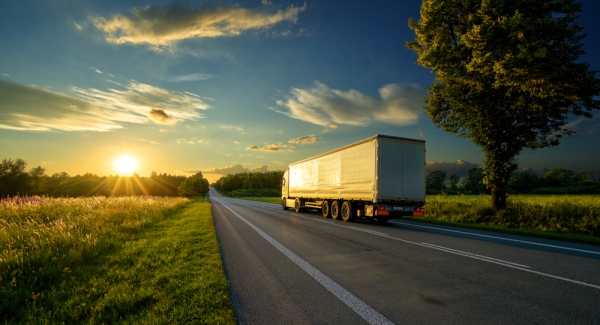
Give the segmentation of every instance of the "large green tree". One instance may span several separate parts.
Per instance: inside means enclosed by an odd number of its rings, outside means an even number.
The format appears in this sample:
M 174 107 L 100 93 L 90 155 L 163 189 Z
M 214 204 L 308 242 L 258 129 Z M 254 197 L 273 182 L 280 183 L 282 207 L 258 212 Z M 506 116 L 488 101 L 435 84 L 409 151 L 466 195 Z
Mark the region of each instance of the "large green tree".
M 600 108 L 600 101 L 593 98 L 600 95 L 600 80 L 595 78 L 596 71 L 591 71 L 587 62 L 579 61 L 580 56 L 585 53 L 581 41 L 585 36 L 575 20 L 582 7 L 580 3 L 566 0 L 423 0 L 419 21 L 409 20 L 409 27 L 415 31 L 415 41 L 407 42 L 407 46 L 418 54 L 417 63 L 432 70 L 436 75 L 434 83 L 428 88 L 425 110 L 434 124 L 446 131 L 468 138 L 480 148 L 484 157 L 485 182 L 491 190 L 493 207 L 498 210 L 506 208 L 506 187 L 512 173 L 518 167 L 517 156 L 525 149 L 535 149 L 559 145 L 560 138 L 575 133 L 563 127 L 571 115 L 591 117 L 591 110 Z

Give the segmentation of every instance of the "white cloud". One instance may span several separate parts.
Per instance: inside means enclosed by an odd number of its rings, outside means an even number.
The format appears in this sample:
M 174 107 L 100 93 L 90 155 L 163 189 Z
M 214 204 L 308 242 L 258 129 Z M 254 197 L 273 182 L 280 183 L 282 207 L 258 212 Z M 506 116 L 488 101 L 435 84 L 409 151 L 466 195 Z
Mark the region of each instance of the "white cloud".
M 194 74 L 190 74 L 178 76 L 168 77 L 167 77 L 163 79 L 169 82 L 184 82 L 201 81 L 210 79 L 214 77 L 214 75 L 209 74 L 195 73 Z
M 315 137 L 315 136 L 311 134 L 311 135 L 304 136 L 289 140 L 288 143 L 297 144 L 311 144 L 316 142 L 320 140 L 322 138 Z
M 168 90 L 134 81 L 130 81 L 128 85 L 122 90 L 112 88 L 105 91 L 91 88 L 85 89 L 73 87 L 73 90 L 81 97 L 89 102 L 119 110 L 131 112 L 144 116 L 150 115 L 152 111 L 165 114 L 165 118 L 162 123 L 169 120 L 169 124 L 180 122 L 186 120 L 193 120 L 204 117 L 197 111 L 208 109 L 210 106 L 205 103 L 196 95 Z M 161 122 L 155 118 L 155 122 Z
M 101 70 L 97 69 L 95 69 L 95 72 L 100 74 L 104 74 L 103 73 Z
M 225 175 L 241 173 L 258 172 L 263 172 L 261 173 L 267 172 L 269 166 L 265 165 L 260 166 L 250 169 L 246 168 L 239 164 L 220 168 L 215 168 L 209 171 L 200 171 L 203 173 L 208 173 L 221 175 L 225 176 Z M 201 170 L 189 170 L 183 172 L 190 173 L 196 173 Z
M 243 131 L 243 128 L 239 127 L 241 126 L 227 125 L 220 125 L 220 128 L 225 129 L 232 129 L 238 131 Z
M 581 117 L 574 121 L 564 125 L 563 129 L 567 129 L 578 133 L 589 134 L 600 132 L 600 114 L 597 114 L 591 118 Z
M 200 99 L 185 94 L 143 84 L 132 82 L 123 90 L 110 89 L 106 91 L 95 89 L 86 89 L 73 87 L 76 97 L 35 86 L 27 86 L 14 83 L 0 81 L 0 111 L 3 115 L 0 119 L 0 128 L 25 131 L 49 131 L 53 130 L 68 131 L 106 131 L 122 128 L 122 123 L 146 123 L 151 120 L 160 123 L 172 124 L 179 121 L 203 117 L 196 110 L 209 108 Z
M 238 5 L 229 7 L 219 7 L 215 5 L 206 5 L 195 8 L 191 8 L 185 5 L 174 3 L 163 7 L 152 5 L 131 9 L 131 16 L 115 15 L 111 17 L 92 17 L 91 21 L 94 26 L 106 34 L 106 41 L 118 44 L 130 43 L 135 44 L 148 44 L 156 48 L 170 46 L 182 40 L 196 38 L 231 36 L 239 35 L 247 30 L 257 30 L 270 28 L 279 23 L 287 21 L 293 23 L 297 21 L 298 14 L 306 9 L 306 3 L 301 7 L 290 6 L 284 10 L 273 11 L 273 5 L 264 2 L 258 9 L 245 9 Z
M 471 163 L 467 161 L 462 160 L 458 160 L 455 162 L 427 162 L 425 170 L 426 170 L 426 174 L 430 174 L 431 172 L 440 170 L 446 172 L 448 177 L 453 174 L 456 174 L 460 177 L 468 177 L 468 171 L 472 168 L 479 168 L 480 166 L 476 163 Z
M 408 85 L 390 84 L 379 89 L 380 99 L 375 99 L 356 90 L 345 91 L 333 89 L 320 82 L 316 81 L 312 88 L 292 88 L 290 96 L 285 100 L 281 100 L 276 103 L 288 110 L 284 111 L 275 110 L 290 117 L 335 129 L 338 124 L 365 126 L 375 122 L 382 122 L 397 125 L 408 125 L 415 124 L 422 109 L 422 99 L 425 95 L 424 89 L 415 85 Z
M 278 142 L 279 143 L 268 144 L 264 144 L 260 146 L 254 145 L 247 147 L 246 150 L 255 150 L 271 152 L 284 151 L 289 151 L 291 152 L 294 147 L 289 145 Z

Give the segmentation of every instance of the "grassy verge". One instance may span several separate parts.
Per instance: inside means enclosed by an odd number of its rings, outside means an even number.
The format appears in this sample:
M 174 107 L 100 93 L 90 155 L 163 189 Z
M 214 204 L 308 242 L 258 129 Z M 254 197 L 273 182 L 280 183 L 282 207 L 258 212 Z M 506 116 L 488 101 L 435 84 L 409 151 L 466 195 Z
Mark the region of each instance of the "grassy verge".
M 600 229 L 600 195 L 511 195 L 508 199 L 508 209 L 500 213 L 494 212 L 491 208 L 491 200 L 489 196 L 452 196 L 438 195 L 427 197 L 426 218 L 405 217 L 406 220 L 506 233 L 536 237 L 600 245 L 600 236 L 597 235 Z M 242 198 L 243 199 L 274 203 L 280 203 L 280 197 Z
M 2 272 L 0 294 L 1 321 L 13 324 L 38 323 L 42 324 L 71 323 L 171 324 L 184 323 L 234 324 L 234 318 L 213 224 L 210 205 L 203 200 L 191 201 L 186 199 L 88 198 L 57 202 L 52 200 L 36 208 L 16 205 L 5 210 L 29 210 L 21 231 L 39 232 L 39 225 L 46 225 L 46 231 L 40 235 L 40 241 L 15 250 L 15 241 L 8 243 L 6 236 L 19 219 L 19 215 L 13 215 L 12 224 L 5 224 L 0 229 L 0 249 L 10 250 L 22 260 L 21 265 L 16 264 L 17 260 L 1 255 L 0 266 L 10 272 Z M 51 213 L 57 211 L 78 216 L 72 219 Z M 38 227 L 26 227 L 37 219 Z M 144 213 L 156 206 L 151 216 Z M 17 240 L 29 240 L 20 233 Z M 43 239 L 55 243 L 45 245 Z M 81 222 L 82 217 L 87 215 L 87 221 Z M 59 230 L 56 224 L 64 224 Z
M 278 204 L 281 203 L 281 198 L 279 197 L 237 197 L 238 199 L 242 199 L 246 200 L 264 202 L 270 203 L 274 203 Z

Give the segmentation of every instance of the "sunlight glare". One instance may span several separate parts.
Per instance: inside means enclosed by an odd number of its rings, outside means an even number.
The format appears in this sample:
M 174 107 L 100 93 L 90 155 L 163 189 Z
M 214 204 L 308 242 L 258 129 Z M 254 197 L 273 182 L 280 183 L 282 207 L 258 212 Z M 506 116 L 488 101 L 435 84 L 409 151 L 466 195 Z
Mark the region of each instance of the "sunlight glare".
M 136 160 L 130 156 L 120 156 L 114 163 L 114 165 L 118 172 L 124 175 L 129 175 L 133 173 L 136 169 L 138 166 L 138 164 Z

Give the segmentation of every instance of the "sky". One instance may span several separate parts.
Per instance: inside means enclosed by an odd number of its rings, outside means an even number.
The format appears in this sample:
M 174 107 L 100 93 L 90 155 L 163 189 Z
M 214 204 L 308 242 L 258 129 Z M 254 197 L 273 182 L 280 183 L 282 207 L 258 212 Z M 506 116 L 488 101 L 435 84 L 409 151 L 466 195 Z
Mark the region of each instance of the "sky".
M 418 56 L 404 45 L 415 38 L 407 23 L 409 18 L 419 19 L 420 1 L 317 1 L 259 0 L 245 1 L 79 0 L 5 0 L 0 14 L 0 159 L 24 159 L 30 168 L 42 165 L 49 176 L 53 173 L 115 175 L 114 161 L 127 154 L 138 161 L 137 174 L 148 177 L 152 171 L 186 176 L 201 170 L 211 182 L 224 174 L 247 171 L 284 170 L 288 164 L 378 134 L 426 140 L 428 170 L 440 169 L 464 175 L 469 168 L 481 166 L 483 162 L 480 150 L 468 140 L 435 128 L 424 111 L 422 100 L 434 78 L 432 72 L 414 63 Z M 570 118 L 568 127 L 578 133 L 556 147 L 524 152 L 519 156 L 520 168 L 542 169 L 565 168 L 577 171 L 600 170 L 600 111 L 591 119 Z M 588 35 L 583 41 L 587 54 L 581 57 L 594 70 L 600 70 L 600 23 L 597 18 L 600 6 L 596 0 L 583 0 L 583 10 L 576 21 Z

